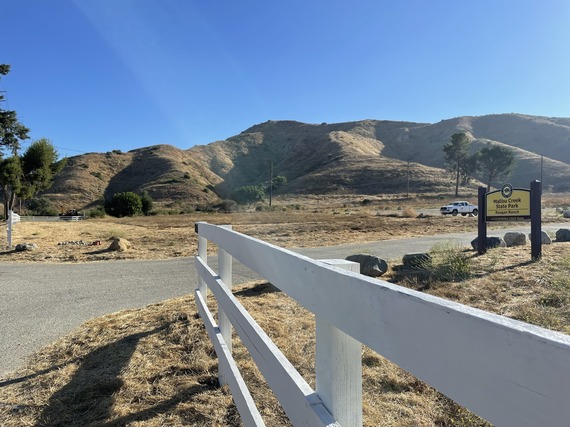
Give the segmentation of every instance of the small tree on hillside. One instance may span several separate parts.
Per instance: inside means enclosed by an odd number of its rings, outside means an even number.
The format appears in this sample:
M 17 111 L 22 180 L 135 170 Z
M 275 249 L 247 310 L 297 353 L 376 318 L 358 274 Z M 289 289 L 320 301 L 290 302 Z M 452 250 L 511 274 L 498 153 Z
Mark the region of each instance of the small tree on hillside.
M 514 170 L 516 163 L 514 151 L 510 148 L 499 145 L 493 145 L 488 143 L 480 150 L 479 157 L 480 170 L 483 174 L 487 187 L 487 191 L 490 191 L 491 183 L 497 180 L 503 180 L 509 178 Z
M 274 177 L 272 181 L 272 186 L 275 190 L 280 188 L 287 184 L 287 178 L 284 176 L 279 175 L 279 176 Z

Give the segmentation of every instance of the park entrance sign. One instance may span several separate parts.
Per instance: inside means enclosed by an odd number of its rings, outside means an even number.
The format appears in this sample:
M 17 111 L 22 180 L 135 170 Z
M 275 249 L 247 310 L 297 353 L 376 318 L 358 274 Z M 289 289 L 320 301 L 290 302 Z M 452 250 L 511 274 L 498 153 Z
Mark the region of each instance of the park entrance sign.
M 485 214 L 487 222 L 494 221 L 517 221 L 521 220 L 528 221 L 531 219 L 531 201 L 530 190 L 526 189 L 513 189 L 510 184 L 506 184 L 499 190 L 486 193 L 486 207 Z
M 515 189 L 509 184 L 504 184 L 500 190 L 486 192 L 486 187 L 479 187 L 478 196 L 478 203 L 481 214 L 478 219 L 478 238 L 477 249 L 479 254 L 485 253 L 487 248 L 487 222 L 498 221 L 531 221 L 531 231 L 530 235 L 531 245 L 531 260 L 537 260 L 541 258 L 542 235 L 541 230 L 541 195 L 542 189 L 540 181 L 536 180 L 530 183 L 530 190 L 526 189 Z

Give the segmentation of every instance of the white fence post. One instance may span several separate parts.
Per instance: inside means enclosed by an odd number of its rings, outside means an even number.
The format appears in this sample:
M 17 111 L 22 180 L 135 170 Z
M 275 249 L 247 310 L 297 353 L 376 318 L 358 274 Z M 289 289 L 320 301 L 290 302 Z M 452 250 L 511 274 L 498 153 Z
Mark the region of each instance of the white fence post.
M 13 226 L 16 222 L 20 222 L 20 215 L 16 214 L 11 210 L 10 209 L 8 213 L 7 232 L 7 237 L 8 245 L 9 249 L 12 249 L 12 238 Z
M 220 248 L 218 248 L 218 275 L 230 292 L 232 288 L 232 256 L 228 253 Z M 232 323 L 218 304 L 218 327 L 227 347 L 229 354 L 232 354 Z M 219 368 L 219 381 L 221 385 L 227 384 L 227 381 L 224 377 L 224 371 L 223 373 L 220 365 Z M 220 227 L 230 230 L 232 229 L 232 225 L 224 225 Z
M 198 257 L 202 259 L 207 266 L 207 248 L 208 240 L 204 237 L 198 235 Z M 199 275 L 198 285 L 198 289 L 202 295 L 204 301 L 207 301 L 207 296 L 208 288 L 203 278 Z M 195 223 L 195 230 L 198 234 L 199 230 L 199 223 Z
M 316 392 L 336 420 L 344 427 L 362 427 L 362 369 L 361 346 L 360 342 L 336 328 L 326 321 L 316 316 Z M 359 273 L 360 267 L 358 263 L 342 260 L 320 260 L 327 264 L 353 272 Z

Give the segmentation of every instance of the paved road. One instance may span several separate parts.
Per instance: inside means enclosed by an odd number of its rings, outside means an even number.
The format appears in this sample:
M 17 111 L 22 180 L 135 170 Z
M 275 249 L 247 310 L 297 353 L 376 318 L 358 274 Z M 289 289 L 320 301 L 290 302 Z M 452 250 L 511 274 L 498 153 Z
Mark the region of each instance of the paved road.
M 197 280 L 192 258 L 180 258 L 170 260 L 148 261 L 116 261 L 76 264 L 34 264 L 0 263 L 0 377 L 22 365 L 27 355 L 67 333 L 89 319 L 124 309 L 141 307 L 192 292 Z M 428 251 L 436 242 L 451 241 L 467 246 L 476 233 L 470 232 L 409 239 L 390 240 L 372 243 L 352 244 L 333 247 L 292 249 L 302 254 L 317 259 L 343 258 L 357 252 L 372 253 L 388 260 L 399 258 L 406 253 Z M 234 266 L 234 284 L 257 278 L 255 274 L 235 261 Z M 545 224 L 542 229 L 553 232 L 562 227 L 569 227 L 565 224 Z M 509 230 L 530 232 L 530 225 Z M 490 236 L 504 234 L 504 230 L 500 232 L 488 231 Z M 208 262 L 215 266 L 215 257 Z

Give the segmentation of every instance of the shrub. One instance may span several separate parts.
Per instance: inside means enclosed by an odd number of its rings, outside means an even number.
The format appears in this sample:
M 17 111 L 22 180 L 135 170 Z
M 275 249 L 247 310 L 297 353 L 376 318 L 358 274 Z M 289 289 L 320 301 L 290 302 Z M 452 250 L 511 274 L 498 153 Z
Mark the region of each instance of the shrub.
M 239 187 L 231 194 L 230 198 L 240 204 L 246 204 L 250 205 L 255 202 L 263 200 L 265 197 L 265 189 L 261 186 L 256 186 L 251 185 Z
M 142 212 L 142 201 L 140 196 L 132 192 L 125 192 L 121 193 L 115 193 L 112 199 L 105 203 L 105 212 L 112 216 L 119 217 L 140 215 Z
M 48 198 L 44 197 L 36 197 L 29 200 L 27 204 L 27 207 L 31 215 L 44 216 L 57 216 L 58 212 L 56 208 L 54 208 L 51 202 Z
M 473 269 L 471 259 L 466 256 L 462 248 L 459 246 L 448 242 L 435 245 L 430 251 L 430 258 L 421 265 L 428 273 L 432 278 L 442 281 L 459 281 L 467 279 L 473 275 Z
M 153 200 L 147 191 L 143 191 L 140 197 L 141 199 L 141 207 L 142 213 L 146 216 L 150 215 L 153 208 Z
M 223 212 L 227 213 L 236 212 L 238 211 L 238 207 L 237 203 L 233 200 L 223 200 L 222 202 L 214 206 L 214 208 L 218 209 Z
M 401 215 L 402 217 L 409 218 L 416 218 L 418 215 L 416 211 L 414 209 L 410 208 L 405 208 L 407 209 L 404 209 Z
M 105 211 L 104 206 L 100 205 L 102 206 L 98 206 L 92 209 L 87 212 L 86 216 L 90 218 L 101 218 L 105 216 Z

